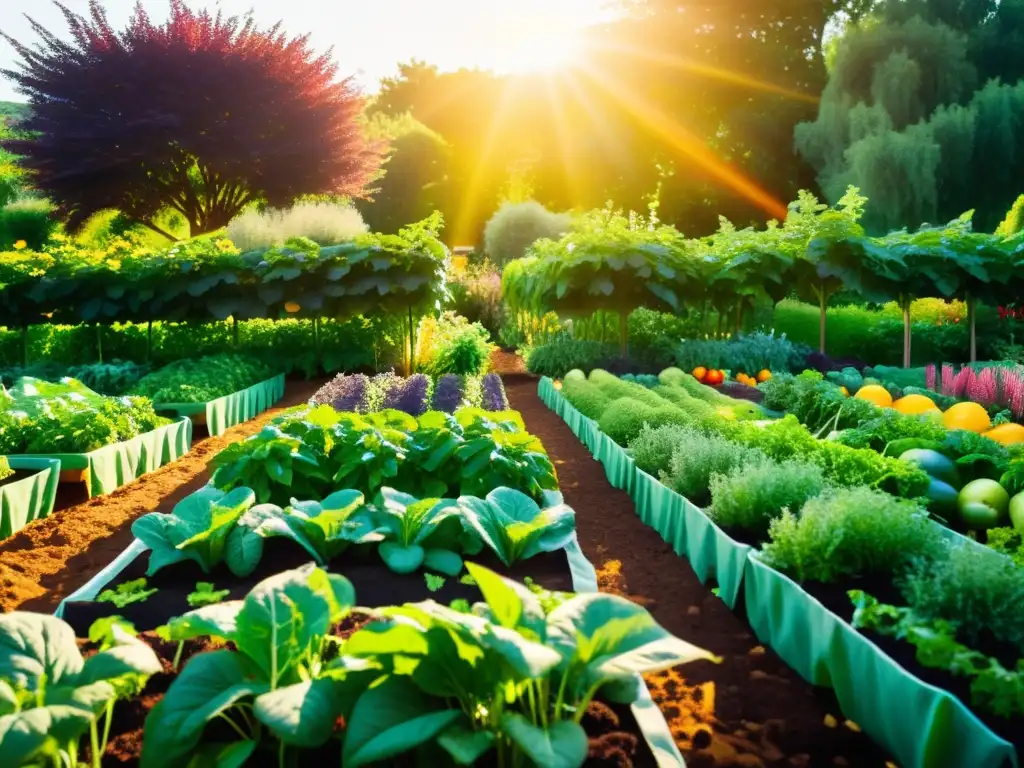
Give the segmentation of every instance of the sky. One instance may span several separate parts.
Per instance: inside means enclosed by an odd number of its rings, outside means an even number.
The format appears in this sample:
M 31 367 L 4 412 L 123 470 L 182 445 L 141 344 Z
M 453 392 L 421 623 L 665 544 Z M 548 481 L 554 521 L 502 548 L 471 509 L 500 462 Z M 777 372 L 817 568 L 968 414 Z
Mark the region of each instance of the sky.
M 397 64 L 415 58 L 438 65 L 441 70 L 478 67 L 504 72 L 516 70 L 531 55 L 527 52 L 552 45 L 571 36 L 573 31 L 602 19 L 607 0 L 360 0 L 185 0 L 192 8 L 201 3 L 213 9 L 219 6 L 227 15 L 242 14 L 251 9 L 261 27 L 280 21 L 290 35 L 310 33 L 312 44 L 318 52 L 332 46 L 341 76 L 354 75 L 368 93 L 375 92 L 381 78 L 397 73 Z M 24 16 L 26 12 L 57 36 L 67 37 L 67 27 L 61 12 L 48 0 L 0 0 L 0 30 L 29 45 L 38 40 Z M 122 29 L 137 0 L 103 0 L 112 26 Z M 167 15 L 168 0 L 142 0 L 153 21 L 163 20 Z M 9 68 L 19 60 L 9 42 L 0 38 L 0 68 Z M 0 100 L 24 101 L 7 79 L 0 77 Z M 88 0 L 62 0 L 71 10 L 84 14 L 88 12 Z

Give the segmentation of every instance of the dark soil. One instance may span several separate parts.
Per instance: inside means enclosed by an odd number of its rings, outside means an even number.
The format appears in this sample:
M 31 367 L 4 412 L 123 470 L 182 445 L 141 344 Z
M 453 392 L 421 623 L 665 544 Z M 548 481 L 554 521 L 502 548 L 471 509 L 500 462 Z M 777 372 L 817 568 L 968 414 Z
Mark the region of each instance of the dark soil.
M 102 764 L 107 768 L 139 766 L 143 741 L 145 718 L 166 692 L 176 676 L 172 666 L 178 644 L 162 641 L 155 633 L 147 632 L 141 637 L 154 649 L 161 660 L 163 672 L 153 676 L 140 696 L 118 703 L 112 723 L 111 736 Z M 588 760 L 585 764 L 588 768 L 655 768 L 656 762 L 641 734 L 629 707 L 593 702 L 581 722 L 590 737 Z M 292 765 L 324 766 L 341 764 L 341 741 L 333 740 L 317 750 L 301 750 L 301 764 L 298 759 L 300 752 L 293 750 L 290 756 Z M 214 650 L 216 646 L 207 640 L 186 641 L 180 660 L 179 670 L 197 653 Z M 278 768 L 278 755 L 269 751 L 257 751 L 246 763 L 247 768 Z M 204 733 L 204 741 L 233 741 L 235 736 L 226 724 L 215 722 L 209 725 Z M 346 638 L 368 622 L 365 616 L 351 614 L 335 629 L 334 634 Z M 410 765 L 410 760 L 400 760 L 395 765 Z M 342 734 L 344 724 L 338 723 L 337 734 Z
M 968 678 L 957 676 L 945 670 L 926 667 L 918 663 L 914 646 L 910 643 L 870 631 L 861 632 L 908 672 L 924 682 L 944 690 L 955 696 L 995 733 L 1014 745 L 1019 757 L 1024 755 L 1024 717 L 1004 718 L 971 706 L 970 682 Z M 813 583 L 803 584 L 804 589 L 831 611 L 848 622 L 853 618 L 854 606 L 846 591 L 850 589 L 860 589 L 885 604 L 902 606 L 906 604 L 898 589 L 886 580 L 850 582 L 840 585 Z M 995 657 L 1008 669 L 1015 669 L 1020 654 L 1019 650 L 982 642 L 976 649 L 984 654 Z
M 228 445 L 259 431 L 265 422 L 286 408 L 306 402 L 323 382 L 290 380 L 283 398 L 278 405 L 255 419 L 235 427 L 220 436 L 194 440 L 190 452 L 179 459 L 107 495 L 88 500 L 84 498 L 84 484 L 62 485 L 58 493 L 56 511 L 49 517 L 31 523 L 12 536 L 0 542 L 0 611 L 23 610 L 52 613 L 62 599 L 84 584 L 118 555 L 134 540 L 129 527 L 135 519 L 151 511 L 169 511 L 178 501 L 208 482 L 207 462 Z
M 656 532 L 642 523 L 628 494 L 611 488 L 603 469 L 560 418 L 537 398 L 537 378 L 515 373 L 504 377 L 511 406 L 521 412 L 529 431 L 541 439 L 556 466 L 565 501 L 576 510 L 578 536 L 586 557 L 597 566 L 602 590 L 622 594 L 647 607 L 661 625 L 678 636 L 723 658 L 721 665 L 701 661 L 646 678 L 649 687 L 666 718 L 690 768 L 717 766 L 856 766 L 860 768 L 887 765 L 886 755 L 853 723 L 845 722 L 832 692 L 808 685 L 772 652 L 759 644 L 744 620 L 729 610 L 706 586 L 701 585 L 686 560 L 678 557 Z
M 89 627 L 98 617 L 120 615 L 132 622 L 140 631 L 150 630 L 192 609 L 186 599 L 200 581 L 213 582 L 215 589 L 231 589 L 227 599 L 242 599 L 254 586 L 267 577 L 308 563 L 311 559 L 306 551 L 286 538 L 267 539 L 260 566 L 249 577 L 237 578 L 222 563 L 207 575 L 192 561 L 181 562 L 162 569 L 148 579 L 148 587 L 161 590 L 149 599 L 120 608 L 109 602 L 72 602 L 65 605 L 64 619 L 74 628 L 78 636 L 87 636 Z M 350 549 L 329 568 L 342 574 L 352 582 L 359 606 L 373 608 L 432 599 L 445 604 L 460 598 L 474 602 L 482 599 L 478 587 L 461 584 L 458 578 L 447 578 L 440 590 L 429 592 L 422 572 L 405 575 L 393 573 L 382 562 L 372 546 L 359 552 Z M 520 581 L 529 577 L 545 588 L 560 591 L 572 591 L 571 573 L 564 551 L 542 554 L 508 568 L 492 555 L 474 556 L 473 561 Z M 150 556 L 147 551 L 134 560 L 108 587 L 112 587 L 145 576 Z

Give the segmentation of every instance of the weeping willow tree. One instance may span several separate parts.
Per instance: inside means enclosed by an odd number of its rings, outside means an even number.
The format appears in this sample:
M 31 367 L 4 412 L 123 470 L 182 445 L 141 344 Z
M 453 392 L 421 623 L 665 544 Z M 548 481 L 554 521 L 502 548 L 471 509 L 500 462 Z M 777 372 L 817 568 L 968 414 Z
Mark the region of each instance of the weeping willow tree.
M 994 56 L 1013 19 L 1024 14 L 1023 0 L 1005 0 L 986 13 L 950 14 L 941 12 L 946 3 L 918 1 L 911 16 L 907 3 L 883 3 L 879 14 L 849 27 L 835 45 L 828 82 L 822 96 L 817 120 L 796 126 L 796 149 L 815 169 L 827 200 L 838 201 L 850 185 L 855 185 L 871 200 L 862 224 L 873 233 L 953 219 L 966 209 L 976 209 L 976 227 L 991 232 L 1020 191 L 1020 179 L 1024 172 L 1024 134 L 1017 129 L 1024 117 L 1024 86 L 1020 56 Z

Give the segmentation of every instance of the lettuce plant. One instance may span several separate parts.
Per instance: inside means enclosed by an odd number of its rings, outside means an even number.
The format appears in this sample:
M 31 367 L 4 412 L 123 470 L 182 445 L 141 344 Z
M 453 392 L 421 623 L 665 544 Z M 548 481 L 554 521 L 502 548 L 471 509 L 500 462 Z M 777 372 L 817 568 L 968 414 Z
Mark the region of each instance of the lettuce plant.
M 134 628 L 117 617 L 98 620 L 90 629 L 89 640 L 98 645 L 98 652 L 86 659 L 81 655 L 73 629 L 61 620 L 50 615 L 15 611 L 0 616 L 0 752 L 5 766 L 86 765 L 99 768 L 107 745 L 115 702 L 139 694 L 151 675 L 162 672 L 160 661 L 150 647 L 136 638 Z M 88 733 L 90 762 L 79 761 L 80 741 Z
M 146 720 L 141 765 L 145 768 L 175 768 L 209 759 L 216 765 L 242 765 L 268 735 L 273 740 L 281 765 L 285 765 L 287 748 L 316 748 L 332 737 L 337 717 L 346 716 L 357 696 L 375 677 L 374 664 L 329 653 L 334 642 L 327 633 L 350 612 L 355 600 L 354 588 L 343 576 L 327 573 L 312 564 L 262 580 L 242 601 L 230 601 L 193 610 L 171 621 L 160 633 L 174 643 L 206 635 L 232 642 L 237 650 L 220 649 L 192 657 Z M 228 744 L 201 744 L 204 730 L 214 720 L 228 722 L 240 739 Z
M 457 451 L 457 456 L 462 463 L 461 488 L 463 495 L 483 495 L 496 488 L 506 486 L 521 489 L 535 499 L 541 498 L 544 490 L 557 490 L 558 482 L 554 467 L 537 438 L 525 432 L 511 432 L 500 429 L 494 429 L 489 432 L 467 440 Z
M 496 749 L 498 765 L 519 765 L 526 759 L 550 768 L 579 768 L 587 758 L 588 740 L 580 721 L 595 696 L 622 703 L 634 702 L 643 683 L 639 675 L 714 656 L 669 634 L 641 607 L 621 597 L 599 593 L 572 596 L 546 603 L 528 588 L 474 564 L 468 565 L 486 601 L 467 613 L 429 601 L 378 611 L 383 620 L 371 623 L 348 639 L 342 652 L 390 670 L 384 680 L 363 692 L 352 709 L 343 743 L 343 765 L 354 767 L 393 759 L 422 744 L 434 742 L 460 764 L 471 764 Z
M 508 566 L 541 553 L 562 549 L 571 541 L 575 532 L 575 515 L 571 507 L 561 504 L 543 509 L 529 496 L 510 488 L 497 488 L 484 498 L 464 496 L 459 498 L 458 503 L 465 521 L 504 564 Z
M 423 565 L 448 576 L 457 576 L 462 569 L 462 559 L 455 549 L 460 549 L 463 528 L 459 516 L 459 505 L 454 500 L 420 499 L 390 488 L 383 488 L 378 495 L 376 505 L 378 519 L 387 537 L 378 550 L 382 559 L 391 570 L 403 574 L 414 572 Z
M 212 471 L 211 484 L 223 490 L 244 486 L 252 489 L 258 502 L 263 503 L 271 500 L 279 493 L 304 496 L 320 496 L 330 481 L 330 476 L 315 450 L 304 442 L 302 438 L 287 434 L 279 426 L 269 425 L 248 440 L 230 445 L 212 459 L 209 466 Z
M 151 549 L 147 575 L 151 575 L 166 566 L 187 559 L 195 560 L 207 574 L 216 565 L 224 560 L 229 537 L 237 521 L 255 503 L 256 495 L 248 488 L 236 488 L 228 493 L 209 485 L 178 502 L 171 514 L 151 513 L 136 520 L 132 527 L 133 534 Z

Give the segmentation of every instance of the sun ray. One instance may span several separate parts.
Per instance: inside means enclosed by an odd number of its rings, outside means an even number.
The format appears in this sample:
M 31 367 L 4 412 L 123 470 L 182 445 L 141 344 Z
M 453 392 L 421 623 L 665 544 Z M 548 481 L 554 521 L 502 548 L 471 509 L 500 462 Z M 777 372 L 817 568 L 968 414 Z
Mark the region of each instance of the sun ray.
M 712 150 L 694 134 L 641 96 L 622 85 L 609 75 L 593 67 L 586 67 L 581 70 L 599 87 L 603 89 L 646 126 L 650 131 L 722 183 L 744 197 L 774 218 L 784 219 L 787 213 L 787 207 L 769 192 L 735 168 L 718 158 Z

